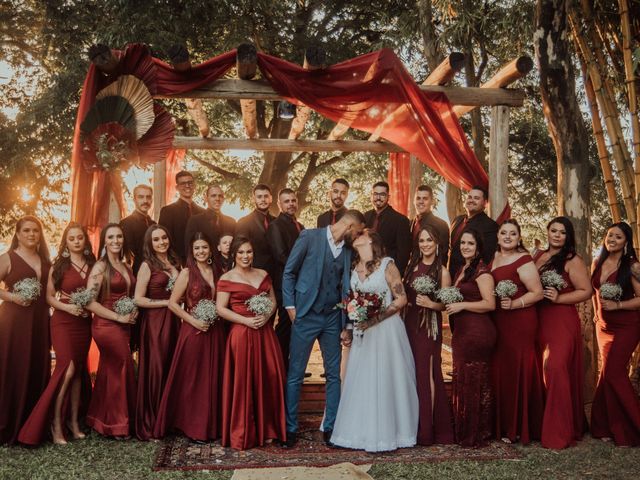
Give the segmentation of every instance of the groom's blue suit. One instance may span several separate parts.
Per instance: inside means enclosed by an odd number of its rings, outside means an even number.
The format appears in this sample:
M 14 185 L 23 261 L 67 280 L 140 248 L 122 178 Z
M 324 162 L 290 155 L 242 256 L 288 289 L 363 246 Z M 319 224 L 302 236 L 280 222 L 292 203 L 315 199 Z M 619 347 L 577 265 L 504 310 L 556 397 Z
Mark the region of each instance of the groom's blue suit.
M 328 228 L 303 230 L 289 255 L 284 271 L 282 289 L 284 307 L 296 307 L 296 317 L 292 327 L 290 349 L 289 366 L 286 389 L 287 431 L 297 433 L 298 425 L 297 417 L 300 391 L 313 343 L 318 339 L 322 353 L 326 378 L 326 397 L 325 416 L 322 431 L 332 431 L 340 397 L 340 373 L 341 351 L 340 336 L 346 317 L 336 306 L 348 293 L 350 277 L 351 250 L 345 245 L 336 257 L 332 250 L 328 238 Z

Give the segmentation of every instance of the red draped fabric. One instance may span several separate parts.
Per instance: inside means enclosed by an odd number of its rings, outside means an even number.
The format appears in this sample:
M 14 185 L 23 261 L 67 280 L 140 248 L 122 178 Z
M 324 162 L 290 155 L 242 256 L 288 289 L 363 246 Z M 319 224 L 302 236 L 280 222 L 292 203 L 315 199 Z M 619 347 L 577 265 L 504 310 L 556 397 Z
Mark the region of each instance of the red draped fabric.
M 391 153 L 389 156 L 388 182 L 390 187 L 390 197 L 389 202 L 394 209 L 404 215 L 408 215 L 409 206 L 408 201 L 410 194 L 410 154 L 404 153 Z
M 165 174 L 165 200 L 167 204 L 172 200 L 176 192 L 175 176 L 182 168 L 183 161 L 187 151 L 183 149 L 171 149 L 167 156 Z
M 445 94 L 436 92 L 425 92 L 420 89 L 397 56 L 390 49 L 383 49 L 319 70 L 306 70 L 300 66 L 263 53 L 258 53 L 258 64 L 263 75 L 278 93 L 293 103 L 306 105 L 331 120 L 348 124 L 353 128 L 376 134 L 411 153 L 454 185 L 467 190 L 474 185 L 488 186 L 487 175 L 469 146 L 463 131 Z M 224 53 L 186 71 L 176 71 L 168 64 L 150 56 L 148 49 L 140 45 L 132 45 L 120 54 L 122 58 L 116 74 L 108 76 L 98 72 L 92 64 L 85 80 L 77 118 L 72 157 L 73 180 L 72 201 L 72 218 L 94 229 L 107 221 L 109 196 L 116 186 L 114 176 L 101 172 L 90 172 L 82 166 L 82 147 L 80 137 L 80 124 L 93 103 L 97 92 L 113 81 L 121 74 L 142 69 L 145 82 L 153 95 L 177 95 L 203 86 L 221 77 L 235 65 L 236 50 Z M 120 192 L 116 197 L 122 210 L 125 206 Z M 172 186 L 173 180 L 168 177 L 167 184 Z

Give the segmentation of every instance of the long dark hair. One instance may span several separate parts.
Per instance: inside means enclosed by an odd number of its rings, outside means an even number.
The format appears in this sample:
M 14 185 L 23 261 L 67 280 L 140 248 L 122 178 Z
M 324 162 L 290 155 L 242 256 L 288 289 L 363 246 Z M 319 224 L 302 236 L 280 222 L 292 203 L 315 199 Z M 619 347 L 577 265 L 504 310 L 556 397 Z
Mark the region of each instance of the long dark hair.
M 416 267 L 422 260 L 422 255 L 419 246 L 419 240 L 423 231 L 426 231 L 436 244 L 438 247 L 440 244 L 440 239 L 437 232 L 433 226 L 429 225 L 423 225 L 414 240 L 410 259 L 409 263 L 405 271 L 405 281 L 409 281 L 412 273 Z M 431 276 L 440 286 L 442 270 L 442 265 L 441 258 L 438 251 L 436 250 L 434 260 L 427 270 L 426 274 Z
M 618 272 L 616 282 L 623 290 L 625 296 L 632 294 L 631 271 L 631 266 L 638 261 L 633 242 L 633 235 L 631 227 L 625 222 L 619 222 L 611 225 L 607 228 L 605 235 L 602 241 L 602 245 L 601 252 L 597 260 L 596 267 L 592 275 L 592 280 L 596 275 L 600 275 L 600 271 L 603 264 L 610 254 L 606 247 L 606 238 L 610 230 L 614 228 L 620 229 L 623 233 L 627 242 L 619 262 Z
M 236 264 L 235 260 L 237 253 L 239 249 L 243 244 L 248 243 L 253 247 L 253 244 L 249 238 L 245 236 L 242 235 L 234 237 L 234 238 L 230 246 L 229 258 L 229 262 L 230 268 L 234 268 Z
M 483 248 L 483 240 L 478 231 L 472 228 L 465 228 L 460 236 L 460 240 L 464 234 L 470 234 L 474 239 L 476 243 L 476 254 L 465 271 L 460 283 L 468 282 L 475 276 L 480 269 L 484 267 L 482 254 Z
M 106 235 L 109 229 L 113 228 L 117 228 L 123 233 L 123 242 L 122 249 L 120 253 L 120 257 L 123 261 L 126 259 L 124 235 L 124 231 L 118 223 L 109 223 L 104 226 L 100 233 L 99 252 L 100 257 L 99 261 L 104 262 L 105 268 L 102 279 L 102 282 L 100 290 L 100 300 L 102 301 L 110 296 L 111 276 L 117 271 L 111 263 L 105 247 L 106 239 Z
M 71 229 L 80 229 L 84 236 L 84 251 L 83 255 L 87 263 L 89 270 L 92 268 L 96 261 L 96 259 L 93 253 L 90 239 L 85 228 L 80 223 L 74 222 L 70 222 L 66 227 L 63 232 L 58 251 L 58 253 L 53 262 L 52 269 L 52 278 L 54 287 L 56 291 L 60 290 L 62 281 L 64 274 L 71 266 L 71 261 L 70 256 L 65 257 L 61 254 L 67 249 L 67 240 L 68 234 Z
M 516 248 L 518 252 L 528 252 L 527 248 L 524 245 L 522 238 L 521 232 L 521 228 L 519 224 L 515 218 L 509 218 L 511 219 L 504 220 L 500 226 L 498 232 L 499 233 L 500 228 L 506 224 L 510 224 L 515 226 L 517 230 L 519 237 L 520 237 L 519 242 Z M 500 245 L 498 243 L 498 251 L 501 251 Z
M 558 253 L 552 256 L 540 269 L 541 272 L 548 271 L 555 271 L 562 275 L 565 270 L 565 263 L 576 256 L 576 250 L 575 233 L 574 228 L 570 220 L 564 216 L 559 216 L 552 219 L 547 225 L 547 230 L 549 230 L 552 224 L 557 223 L 561 224 L 565 228 L 566 236 L 565 243 Z M 549 247 L 545 250 L 548 251 Z
M 148 227 L 144 235 L 143 242 L 143 259 L 149 266 L 152 271 L 166 271 L 166 267 L 158 258 L 153 250 L 152 239 L 152 233 L 156 230 L 163 230 L 169 239 L 169 248 L 167 252 L 168 262 L 178 270 L 180 270 L 181 264 L 179 259 L 173 250 L 171 240 L 171 235 L 167 229 L 167 228 L 159 224 L 155 224 Z
M 373 255 L 371 260 L 366 262 L 365 267 L 367 271 L 367 276 L 374 272 L 379 265 L 381 260 L 385 256 L 384 245 L 381 236 L 377 232 L 367 229 L 367 232 L 372 241 L 371 247 Z M 352 269 L 359 263 L 360 259 L 357 249 L 354 249 L 352 257 Z
M 217 282 L 217 273 L 212 263 L 213 248 L 210 240 L 203 232 L 196 232 L 190 240 L 186 264 L 189 274 L 187 293 L 187 305 L 190 307 L 194 306 L 206 293 L 209 286 L 203 277 L 201 273 L 196 260 L 193 255 L 193 246 L 196 241 L 203 240 L 209 245 L 211 266 L 214 277 L 214 283 Z
M 27 215 L 22 217 L 17 221 L 14 234 L 11 241 L 10 250 L 14 250 L 18 248 L 19 244 L 17 234 L 26 222 L 31 222 L 36 224 L 40 231 L 40 239 L 37 248 L 37 252 L 41 259 L 42 263 L 47 265 L 50 264 L 50 255 L 48 245 L 44 234 L 42 222 L 36 217 L 31 215 Z

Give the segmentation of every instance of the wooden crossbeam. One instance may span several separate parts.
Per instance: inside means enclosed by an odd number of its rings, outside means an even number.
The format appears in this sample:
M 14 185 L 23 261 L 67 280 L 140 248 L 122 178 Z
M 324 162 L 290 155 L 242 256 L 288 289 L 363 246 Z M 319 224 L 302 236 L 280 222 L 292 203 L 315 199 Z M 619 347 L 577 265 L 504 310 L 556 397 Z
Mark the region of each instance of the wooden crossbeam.
M 488 81 L 479 88 L 484 89 L 493 89 L 506 87 L 517 80 L 527 75 L 533 67 L 533 60 L 527 56 L 521 56 L 506 65 L 501 69 Z M 460 116 L 473 110 L 476 106 L 468 105 L 458 105 L 453 108 L 457 116 Z
M 156 95 L 156 98 L 196 98 L 205 100 L 224 99 L 282 100 L 281 96 L 273 90 L 266 80 L 253 80 L 219 79 L 205 87 L 176 95 Z M 501 105 L 518 107 L 523 105 L 525 97 L 524 91 L 516 89 L 469 87 L 456 87 L 432 85 L 421 85 L 420 88 L 424 91 L 445 93 L 452 105 L 486 106 Z
M 371 142 L 367 140 L 309 140 L 269 139 L 245 139 L 223 138 L 208 138 L 177 136 L 174 140 L 173 147 L 177 149 L 229 150 L 248 150 L 278 152 L 326 152 L 330 151 L 383 153 L 388 152 L 405 152 L 402 148 L 394 144 L 386 142 Z

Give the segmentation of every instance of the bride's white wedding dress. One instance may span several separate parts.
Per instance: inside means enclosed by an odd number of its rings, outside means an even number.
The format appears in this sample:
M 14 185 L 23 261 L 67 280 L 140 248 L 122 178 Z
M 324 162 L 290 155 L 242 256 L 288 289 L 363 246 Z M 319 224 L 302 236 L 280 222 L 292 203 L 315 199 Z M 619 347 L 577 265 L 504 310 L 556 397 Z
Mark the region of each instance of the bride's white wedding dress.
M 418 425 L 419 411 L 414 361 L 404 324 L 399 314 L 395 314 L 362 333 L 355 330 L 346 368 L 337 415 L 331 441 L 338 446 L 375 452 L 392 450 L 415 445 Z M 374 292 L 383 295 L 385 307 L 390 304 L 393 298 L 385 277 L 385 270 L 392 258 L 385 257 L 377 269 L 362 282 L 354 270 L 351 277 L 351 288 L 364 292 Z

